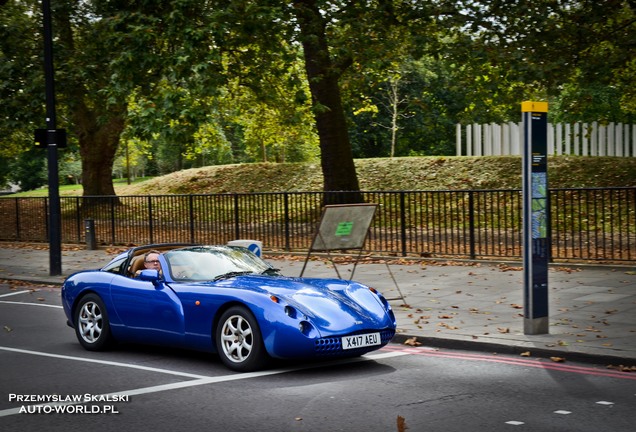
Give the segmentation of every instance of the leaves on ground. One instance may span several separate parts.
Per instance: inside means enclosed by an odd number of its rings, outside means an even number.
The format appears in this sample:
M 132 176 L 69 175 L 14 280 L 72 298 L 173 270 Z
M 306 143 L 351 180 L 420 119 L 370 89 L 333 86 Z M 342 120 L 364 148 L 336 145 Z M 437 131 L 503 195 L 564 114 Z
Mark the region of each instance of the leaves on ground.
M 610 369 L 616 370 L 622 372 L 636 372 L 636 365 L 631 366 L 617 365 L 608 365 L 607 368 Z
M 412 337 L 405 340 L 404 345 L 415 346 L 419 346 L 423 344 L 418 341 L 417 342 L 417 337 Z
M 397 418 L 396 423 L 397 421 L 397 432 L 405 432 L 408 427 L 406 424 L 404 417 L 398 415 Z

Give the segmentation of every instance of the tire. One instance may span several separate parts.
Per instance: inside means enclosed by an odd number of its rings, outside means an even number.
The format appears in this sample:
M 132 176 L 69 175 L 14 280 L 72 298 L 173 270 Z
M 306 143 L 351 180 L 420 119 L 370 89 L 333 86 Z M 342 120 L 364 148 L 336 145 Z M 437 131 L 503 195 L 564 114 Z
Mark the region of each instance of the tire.
M 86 295 L 81 298 L 75 310 L 75 331 L 79 342 L 86 350 L 93 351 L 101 351 L 110 347 L 114 341 L 111 332 L 107 311 L 101 298 L 97 295 L 92 293 Z
M 264 346 L 259 326 L 254 316 L 247 308 L 240 306 L 235 306 L 230 308 L 222 314 L 215 330 L 215 341 L 218 353 L 223 364 L 231 370 L 242 372 L 254 371 L 264 368 L 269 358 Z

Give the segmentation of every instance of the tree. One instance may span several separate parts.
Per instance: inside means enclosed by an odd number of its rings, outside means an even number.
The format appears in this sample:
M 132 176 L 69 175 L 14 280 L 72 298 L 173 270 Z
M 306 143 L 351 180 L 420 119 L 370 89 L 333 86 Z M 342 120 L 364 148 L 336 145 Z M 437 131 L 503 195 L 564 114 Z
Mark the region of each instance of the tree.
M 219 41 L 221 48 L 230 53 L 230 63 L 244 81 L 258 87 L 254 72 L 260 66 L 272 64 L 267 59 L 296 61 L 295 47 L 302 46 L 306 78 L 309 86 L 321 151 L 321 162 L 325 191 L 359 191 L 341 90 L 372 64 L 389 63 L 396 54 L 396 46 L 415 47 L 406 36 L 406 30 L 427 24 L 428 12 L 419 2 L 394 2 L 389 0 L 339 1 L 315 0 L 294 0 L 288 3 L 270 0 L 217 0 L 215 4 L 218 22 L 225 22 L 226 35 Z M 349 199 L 356 201 L 361 199 L 360 194 L 350 194 Z M 270 67 L 268 73 L 276 74 Z
M 316 0 L 298 0 L 293 2 L 300 29 L 300 39 L 302 43 L 305 61 L 305 68 L 311 91 L 317 128 L 321 144 L 321 161 L 323 173 L 325 191 L 359 191 L 359 186 L 342 103 L 338 81 L 342 72 L 342 68 L 347 66 L 348 59 L 341 65 L 334 64 L 329 48 L 326 34 L 328 21 L 323 17 Z M 361 201 L 361 197 L 353 197 L 352 201 Z
M 449 9 L 455 10 L 444 19 L 445 28 L 450 29 L 457 43 L 450 46 L 452 55 L 459 61 L 469 58 L 470 51 L 479 53 L 491 68 L 501 69 L 527 87 L 525 94 L 532 94 L 552 98 L 558 97 L 565 86 L 572 88 L 594 88 L 593 92 L 598 94 L 600 87 L 617 87 L 622 95 L 621 102 L 625 112 L 635 107 L 633 87 L 634 55 L 636 27 L 635 2 L 631 0 L 609 0 L 601 2 L 590 0 L 565 0 L 505 1 L 443 0 Z M 593 103 L 594 97 L 580 101 L 577 108 L 582 112 L 594 110 L 585 103 Z
M 55 74 L 58 105 L 62 113 L 59 127 L 68 129 L 71 140 L 77 140 L 82 160 L 82 183 L 85 195 L 114 195 L 111 174 L 120 138 L 126 124 L 128 97 L 135 92 L 150 95 L 156 88 L 156 83 L 164 79 L 197 90 L 202 94 L 215 88 L 215 50 L 209 50 L 211 33 L 204 20 L 208 17 L 205 1 L 185 0 L 155 3 L 94 0 L 89 2 L 61 0 L 52 5 Z M 0 68 L 3 82 L 9 83 L 2 90 L 2 127 L 16 126 L 23 131 L 34 129 L 36 115 L 29 112 L 28 106 L 43 119 L 43 97 L 44 91 L 41 61 L 42 43 L 37 37 L 42 22 L 39 1 L 10 1 L 0 9 L 1 52 L 3 60 L 8 59 L 6 67 Z

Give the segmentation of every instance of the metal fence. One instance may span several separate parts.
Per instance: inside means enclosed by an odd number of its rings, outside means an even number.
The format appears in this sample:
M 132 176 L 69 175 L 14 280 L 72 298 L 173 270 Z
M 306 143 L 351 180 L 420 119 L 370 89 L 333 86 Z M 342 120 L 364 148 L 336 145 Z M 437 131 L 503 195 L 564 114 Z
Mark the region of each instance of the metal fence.
M 97 244 L 120 245 L 173 242 L 223 244 L 236 239 L 253 239 L 262 241 L 265 250 L 275 251 L 306 252 L 310 247 L 322 213 L 323 192 L 289 192 L 278 193 L 132 196 L 110 197 L 61 197 L 62 225 L 61 239 L 65 243 L 86 243 L 86 227 L 90 225 Z M 363 192 L 364 201 L 379 204 L 365 246 L 364 253 L 402 257 L 435 257 L 520 259 L 522 254 L 522 193 L 518 190 L 477 190 L 473 191 L 397 191 Z M 636 261 L 636 187 L 593 189 L 552 189 L 550 193 L 552 249 L 552 260 L 601 261 Z M 48 242 L 48 198 L 9 198 L 0 198 L 0 240 L 22 242 Z

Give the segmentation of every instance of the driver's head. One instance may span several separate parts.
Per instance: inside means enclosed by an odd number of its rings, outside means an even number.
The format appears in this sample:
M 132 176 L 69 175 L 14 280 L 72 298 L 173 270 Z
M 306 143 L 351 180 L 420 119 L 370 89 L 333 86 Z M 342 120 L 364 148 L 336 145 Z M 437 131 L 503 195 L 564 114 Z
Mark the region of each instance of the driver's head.
M 144 264 L 145 268 L 150 269 L 154 269 L 160 271 L 161 269 L 159 258 L 160 253 L 157 251 L 152 250 L 146 253 L 144 257 Z

